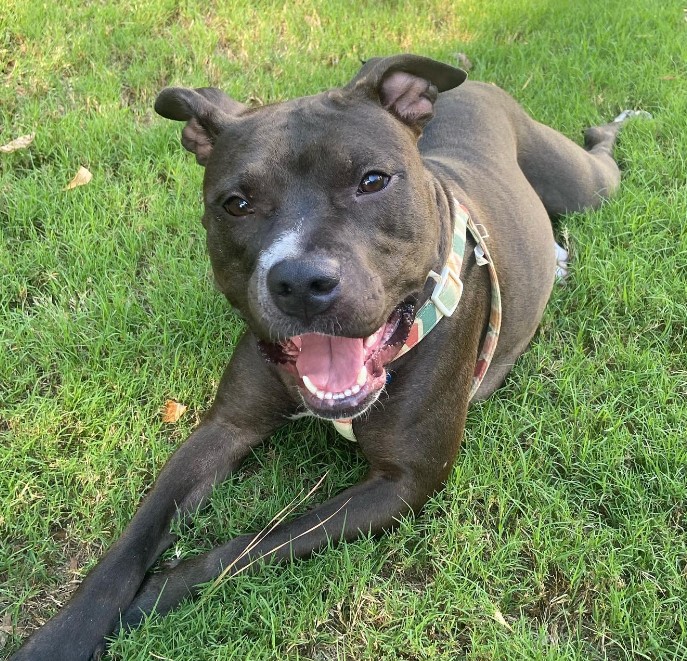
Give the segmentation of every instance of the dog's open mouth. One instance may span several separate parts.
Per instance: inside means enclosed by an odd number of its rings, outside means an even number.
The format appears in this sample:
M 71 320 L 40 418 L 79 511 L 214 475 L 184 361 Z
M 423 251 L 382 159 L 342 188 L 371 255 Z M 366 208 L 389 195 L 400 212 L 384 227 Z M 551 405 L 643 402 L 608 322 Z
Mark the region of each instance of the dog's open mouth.
M 415 306 L 409 303 L 404 303 L 396 307 L 385 323 L 373 334 L 364 338 L 357 338 L 311 333 L 294 336 L 283 342 L 275 343 L 261 341 L 259 345 L 265 358 L 296 377 L 300 393 L 306 406 L 318 416 L 332 419 L 351 417 L 365 410 L 376 398 L 386 382 L 387 375 L 385 367 L 399 352 L 408 336 L 414 320 Z

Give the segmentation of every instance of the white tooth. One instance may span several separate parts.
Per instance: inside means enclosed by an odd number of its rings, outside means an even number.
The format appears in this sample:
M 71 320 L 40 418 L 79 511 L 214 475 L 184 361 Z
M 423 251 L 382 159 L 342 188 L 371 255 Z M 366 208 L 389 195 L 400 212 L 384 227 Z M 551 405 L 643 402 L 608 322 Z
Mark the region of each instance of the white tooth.
M 362 386 L 366 383 L 367 379 L 368 371 L 367 373 L 367 368 L 363 365 L 360 370 L 356 381 L 357 385 Z
M 336 393 L 338 394 L 334 394 L 333 398 L 336 400 L 343 399 L 344 395 L 341 393 Z
M 346 389 L 343 394 L 347 397 L 352 395 L 352 390 L 350 389 Z
M 329 392 L 326 392 L 324 398 L 328 400 L 331 400 L 333 397 L 333 393 Z
M 316 396 L 320 399 L 324 399 L 325 395 L 324 391 L 317 390 L 316 392 Z
M 353 394 L 357 394 L 360 390 L 361 389 L 359 385 L 357 384 L 352 387 L 351 392 Z
M 310 392 L 314 395 L 318 393 L 317 389 L 312 382 L 307 376 L 303 376 L 302 379 L 303 383 L 308 390 Z
M 373 334 L 372 335 L 367 337 L 364 342 L 364 348 L 368 348 L 374 344 L 378 339 L 380 332 L 381 331 L 378 331 Z

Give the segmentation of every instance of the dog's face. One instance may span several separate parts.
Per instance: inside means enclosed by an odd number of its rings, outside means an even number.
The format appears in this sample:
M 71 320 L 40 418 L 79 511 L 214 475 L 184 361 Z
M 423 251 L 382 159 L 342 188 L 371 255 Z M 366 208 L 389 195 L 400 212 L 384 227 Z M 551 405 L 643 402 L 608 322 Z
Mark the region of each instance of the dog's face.
M 250 111 L 215 90 L 164 90 L 155 106 L 159 113 L 171 118 L 189 120 L 181 140 L 206 168 L 204 183 L 204 217 L 208 249 L 218 287 L 241 313 L 259 340 L 265 358 L 277 364 L 298 389 L 305 406 L 319 416 L 331 418 L 349 417 L 364 411 L 378 396 L 386 381 L 385 365 L 397 354 L 408 334 L 414 317 L 414 304 L 425 283 L 429 269 L 439 270 L 446 227 L 442 226 L 433 179 L 426 173 L 416 145 L 422 127 L 431 117 L 438 83 L 443 90 L 462 82 L 465 73 L 423 58 L 405 56 L 370 61 L 346 88 Z

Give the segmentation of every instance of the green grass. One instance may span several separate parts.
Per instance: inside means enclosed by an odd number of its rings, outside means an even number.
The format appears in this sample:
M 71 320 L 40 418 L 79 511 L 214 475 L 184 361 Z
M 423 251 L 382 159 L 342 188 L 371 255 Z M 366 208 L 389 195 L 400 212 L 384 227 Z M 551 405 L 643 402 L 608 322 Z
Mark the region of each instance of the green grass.
M 206 410 L 241 327 L 211 283 L 199 216 L 201 171 L 179 144 L 179 128 L 152 113 L 154 96 L 165 84 L 218 85 L 240 100 L 271 102 L 345 83 L 364 57 L 408 50 L 451 62 L 463 51 L 474 63 L 470 77 L 504 86 L 536 117 L 577 140 L 584 126 L 604 122 L 625 107 L 644 107 L 655 118 L 625 128 L 616 153 L 625 175 L 621 193 L 597 212 L 565 218 L 559 225 L 575 255 L 570 283 L 555 292 L 538 335 L 500 392 L 470 411 L 463 450 L 447 485 L 420 516 L 386 537 L 330 549 L 311 560 L 228 580 L 216 594 L 147 624 L 112 644 L 110 659 L 342 659 L 687 659 L 687 27 L 683 3 L 672 0 L 531 0 L 434 0 L 430 2 L 210 2 L 158 0 L 113 3 L 0 0 L 0 144 L 35 131 L 36 141 L 25 151 L 0 155 L 0 612 L 0 657 L 16 649 L 20 639 L 52 613 L 122 529 L 161 466 Z M 256 530 L 301 490 L 330 470 L 317 500 L 354 482 L 365 468 L 361 456 L 328 428 L 313 422 L 286 427 L 217 493 L 173 552 L 187 556 L 241 531 Z M 190 409 L 177 425 L 162 425 L 158 411 L 168 397 L 184 402 Z M 82 164 L 94 174 L 91 184 L 65 193 L 64 187 Z

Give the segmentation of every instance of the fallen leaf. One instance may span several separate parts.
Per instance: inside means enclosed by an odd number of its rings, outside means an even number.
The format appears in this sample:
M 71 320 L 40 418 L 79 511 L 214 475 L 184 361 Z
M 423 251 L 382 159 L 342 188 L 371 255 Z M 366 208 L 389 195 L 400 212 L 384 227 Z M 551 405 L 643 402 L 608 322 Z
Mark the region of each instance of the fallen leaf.
M 162 416 L 162 421 L 165 423 L 176 423 L 183 414 L 187 410 L 187 406 L 173 400 L 167 400 L 163 409 Z
M 66 186 L 65 190 L 70 190 L 79 186 L 88 184 L 91 180 L 93 175 L 92 176 L 91 172 L 84 167 L 80 167 L 76 174 L 69 184 Z
M 512 630 L 511 626 L 507 622 L 501 612 L 496 608 L 493 615 L 493 619 L 500 624 L 510 631 Z
M 4 648 L 7 642 L 9 636 L 7 635 L 12 633 L 12 628 L 11 619 L 8 613 L 3 616 L 2 622 L 0 626 L 0 650 Z
M 465 71 L 469 71 L 473 67 L 472 63 L 465 53 L 460 52 L 453 54 L 457 62 Z
M 33 134 L 24 135 L 17 138 L 4 145 L 0 146 L 0 152 L 5 153 L 10 153 L 18 150 L 27 148 L 33 141 L 35 137 L 35 133 L 31 133 Z

